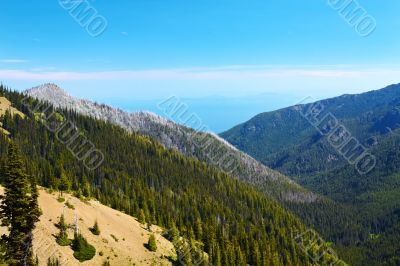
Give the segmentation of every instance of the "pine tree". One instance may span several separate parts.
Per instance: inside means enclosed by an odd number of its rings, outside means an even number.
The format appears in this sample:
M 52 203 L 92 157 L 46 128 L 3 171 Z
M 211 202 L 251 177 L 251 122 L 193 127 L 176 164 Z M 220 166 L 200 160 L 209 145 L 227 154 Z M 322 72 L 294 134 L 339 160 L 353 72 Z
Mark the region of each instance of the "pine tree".
M 4 245 L 2 245 L 4 244 L 0 242 L 0 264 L 1 266 L 6 265 L 7 265 L 4 257 L 5 249 Z
M 169 240 L 174 243 L 179 241 L 179 233 L 178 229 L 174 226 L 167 232 L 166 236 L 168 239 Z
M 47 265 L 48 266 L 60 266 L 61 264 L 59 260 L 57 259 L 59 258 L 48 258 Z
M 56 239 L 56 242 L 61 246 L 67 246 L 71 244 L 71 242 L 68 238 L 68 233 L 67 231 L 68 227 L 66 223 L 65 222 L 64 214 L 62 214 L 60 218 L 59 222 L 57 225 L 60 231 Z
M 75 234 L 74 239 L 72 243 L 72 248 L 74 252 L 74 257 L 81 262 L 88 261 L 86 260 L 91 260 L 96 254 L 96 250 L 94 246 L 90 245 L 84 237 L 80 234 Z
M 143 209 L 140 209 L 140 211 L 139 215 L 138 220 L 141 224 L 145 224 L 146 222 L 146 217 L 144 212 Z
M 99 234 L 100 236 L 100 231 L 97 220 L 96 220 L 93 227 L 91 228 L 90 229 L 90 230 L 93 234 L 98 236 Z
M 67 177 L 63 171 L 61 174 L 61 177 L 59 181 L 58 188 L 60 193 L 60 197 L 64 196 L 63 195 L 63 192 L 68 191 L 70 188 L 70 182 L 69 182 Z
M 36 256 L 34 259 L 34 254 L 32 253 L 33 237 L 33 231 L 37 222 L 39 222 L 39 217 L 40 217 L 42 213 L 39 207 L 38 202 L 39 193 L 37 187 L 36 179 L 34 177 L 30 177 L 30 197 L 28 200 L 29 204 L 29 208 L 26 212 L 27 227 L 30 231 L 27 236 L 25 242 L 27 247 L 29 247 L 28 251 L 27 258 L 30 258 L 32 266 L 33 265 L 38 265 L 37 258 Z
M 148 243 L 148 245 L 147 245 L 149 250 L 153 252 L 155 252 L 157 250 L 157 246 L 156 239 L 153 233 L 152 235 L 150 235 Z
M 32 250 L 33 232 L 35 227 L 35 223 L 39 220 L 40 212 L 37 201 L 38 195 L 36 184 L 33 178 L 29 178 L 24 168 L 22 159 L 16 146 L 12 142 L 9 146 L 7 161 L 5 166 L 3 175 L 5 191 L 4 195 L 0 197 L 1 202 L 0 207 L 0 213 L 1 225 L 8 228 L 9 232 L 9 236 L 3 235 L 2 238 L 6 245 L 5 257 L 9 265 L 36 265 Z

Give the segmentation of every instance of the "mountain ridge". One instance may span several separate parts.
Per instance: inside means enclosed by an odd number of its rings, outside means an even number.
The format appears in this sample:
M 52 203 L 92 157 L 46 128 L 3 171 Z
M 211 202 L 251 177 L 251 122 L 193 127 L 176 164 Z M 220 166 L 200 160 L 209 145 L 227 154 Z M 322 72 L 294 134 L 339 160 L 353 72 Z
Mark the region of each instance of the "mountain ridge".
M 313 103 L 296 105 L 270 112 L 261 113 L 244 123 L 238 125 L 227 131 L 219 135 L 236 147 L 248 153 L 266 165 L 276 169 L 281 169 L 284 173 L 288 174 L 288 172 L 278 166 L 280 161 L 285 160 L 284 156 L 280 156 L 283 150 L 287 150 L 293 148 L 297 145 L 305 145 L 308 143 L 313 143 L 313 139 L 319 141 L 318 133 L 311 122 L 306 120 L 303 114 L 309 115 L 310 108 L 320 108 L 317 114 L 320 119 L 327 114 L 331 114 L 337 119 L 339 123 L 344 123 L 353 135 L 357 137 L 360 142 L 366 146 L 371 146 L 371 133 L 388 133 L 388 128 L 396 130 L 395 127 L 391 128 L 390 126 L 398 126 L 392 121 L 400 118 L 396 116 L 387 117 L 391 113 L 396 111 L 396 107 L 390 108 L 391 105 L 396 106 L 400 101 L 400 84 L 393 84 L 379 90 L 375 90 L 360 94 L 346 94 L 337 97 L 321 100 Z M 369 123 L 369 119 L 375 119 L 369 128 L 363 128 L 361 118 L 365 123 Z M 280 160 L 271 160 L 267 159 L 276 156 L 280 157 Z M 347 125 L 345 124 L 351 119 L 354 125 Z M 263 149 L 258 149 L 259 145 L 262 145 Z M 374 118 L 367 118 L 372 114 Z M 296 166 L 292 166 L 292 173 Z M 380 129 L 376 127 L 380 125 Z
M 206 252 L 214 265 L 286 265 L 311 265 L 314 260 L 327 262 L 338 259 L 334 252 L 317 258 L 305 253 L 304 248 L 298 243 L 294 242 L 297 234 L 310 232 L 300 219 L 252 186 L 236 179 L 194 158 L 189 158 L 174 150 L 168 149 L 152 138 L 136 133 L 130 133 L 116 125 L 64 109 L 55 109 L 50 105 L 1 88 L 0 92 L 12 102 L 15 107 L 27 115 L 27 119 L 21 119 L 17 116 L 13 117 L 8 114 L 2 117 L 3 126 L 11 133 L 9 137 L 0 138 L 0 162 L 4 161 L 10 139 L 20 147 L 29 175 L 37 177 L 38 183 L 48 188 L 56 188 L 74 192 L 77 197 L 89 198 L 93 197 L 117 210 L 123 211 L 136 217 L 144 217 L 140 220 L 166 228 L 178 229 L 170 231 L 168 239 L 175 235 L 187 237 L 191 256 L 204 257 L 202 251 Z M 94 171 L 87 169 L 74 155 L 68 147 L 57 138 L 57 134 L 48 130 L 43 120 L 38 118 L 48 116 L 47 110 L 54 111 L 60 120 L 72 122 L 83 131 L 86 137 L 92 141 L 99 150 L 105 151 L 107 155 L 103 165 Z M 313 233 L 319 240 L 320 245 L 310 247 L 314 252 L 318 247 L 331 250 L 330 245 L 321 239 L 317 233 Z M 40 105 L 44 108 L 33 111 L 26 107 L 27 101 L 34 106 Z M 302 234 L 300 240 L 307 236 Z
M 255 187 L 270 198 L 278 202 L 281 206 L 295 214 L 308 226 L 321 233 L 324 238 L 330 241 L 335 242 L 343 238 L 353 239 L 353 217 L 352 210 L 346 206 L 340 205 L 328 198 L 306 189 L 284 175 L 263 165 L 246 153 L 242 152 L 217 136 L 209 133 L 199 132 L 187 127 L 170 122 L 166 123 L 159 123 L 151 118 L 139 122 L 128 122 L 121 127 L 126 130 L 147 136 L 162 144 L 167 148 L 176 150 L 186 157 L 192 157 L 216 168 L 230 175 Z M 45 95 L 35 95 L 31 93 L 32 97 L 52 103 L 52 98 Z M 122 126 L 114 121 L 111 115 L 111 122 L 109 117 L 100 119 Z M 90 116 L 90 112 L 81 108 L 81 114 Z M 139 130 L 132 128 L 130 124 L 140 125 Z M 90 111 L 95 113 L 99 105 L 92 104 L 95 108 Z M 63 104 L 68 109 L 75 107 Z M 225 164 L 224 158 L 228 158 L 229 163 Z M 234 165 L 236 167 L 231 170 L 230 165 Z M 120 124 L 122 120 L 117 120 Z
M 283 173 L 312 191 L 323 195 L 339 203 L 353 208 L 354 219 L 359 228 L 353 231 L 358 232 L 353 244 L 365 249 L 367 254 L 376 254 L 370 260 L 385 260 L 388 265 L 398 265 L 400 248 L 398 244 L 391 246 L 397 237 L 391 236 L 392 232 L 397 232 L 400 224 L 400 204 L 398 200 L 400 192 L 400 84 L 393 84 L 382 89 L 354 95 L 344 95 L 307 104 L 293 106 L 272 112 L 262 113 L 220 135 L 239 149 L 245 151 L 264 164 Z M 373 164 L 360 171 L 356 162 L 365 154 L 369 154 L 373 159 Z M 390 247 L 393 253 L 387 254 L 386 249 Z M 379 241 L 370 237 L 375 235 Z
M 149 112 L 128 113 L 120 109 L 86 100 L 74 98 L 58 86 L 54 84 L 49 83 L 26 90 L 24 94 L 41 100 L 49 102 L 55 106 L 73 110 L 79 113 L 86 115 L 118 125 L 130 131 L 146 135 L 156 139 L 161 142 L 165 147 L 177 150 L 187 156 L 193 156 L 212 165 L 219 167 L 221 170 L 226 171 L 221 165 L 210 157 L 206 150 L 193 144 L 193 135 L 199 143 L 205 139 L 213 143 L 212 149 L 219 153 L 226 153 L 232 156 L 233 160 L 244 169 L 239 171 L 236 176 L 240 179 L 263 186 L 265 191 L 270 195 L 279 200 L 306 202 L 313 202 L 318 200 L 319 196 L 305 190 L 288 178 L 281 174 L 264 166 L 246 154 L 241 152 L 217 135 L 203 132 L 196 132 L 191 129 Z M 279 186 L 275 190 L 271 186 Z

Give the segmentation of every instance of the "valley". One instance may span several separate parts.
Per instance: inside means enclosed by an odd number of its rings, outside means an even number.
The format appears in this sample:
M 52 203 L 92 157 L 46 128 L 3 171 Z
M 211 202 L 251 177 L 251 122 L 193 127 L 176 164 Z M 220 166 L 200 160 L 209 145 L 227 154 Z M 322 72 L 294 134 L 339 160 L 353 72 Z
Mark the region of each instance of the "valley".
M 397 134 L 400 119 L 398 108 L 400 93 L 400 85 L 396 84 L 382 89 L 358 95 L 346 95 L 310 104 L 291 107 L 272 112 L 260 114 L 249 121 L 230 130 L 220 135 L 232 144 L 253 156 L 268 166 L 289 176 L 300 184 L 314 192 L 328 197 L 336 202 L 350 207 L 354 213 L 358 213 L 357 218 L 359 226 L 358 230 L 358 237 L 352 240 L 354 246 L 365 245 L 367 249 L 384 249 L 383 245 L 389 245 L 393 235 L 393 230 L 397 230 L 400 219 L 398 212 L 400 206 L 399 195 L 399 134 Z M 373 163 L 365 168 L 369 171 L 361 171 L 357 167 L 357 157 L 367 153 L 374 158 Z M 333 133 L 323 135 L 309 120 L 323 117 L 328 114 L 333 117 L 330 124 L 326 121 L 318 123 L 327 132 Z M 329 140 L 334 138 L 340 139 L 340 146 L 335 149 L 335 143 Z M 335 125 L 340 125 L 341 131 L 332 129 Z M 395 254 L 398 254 L 399 248 L 396 244 Z M 342 238 L 344 244 L 349 241 Z M 378 236 L 378 241 L 371 236 Z M 393 258 L 396 265 L 397 257 Z

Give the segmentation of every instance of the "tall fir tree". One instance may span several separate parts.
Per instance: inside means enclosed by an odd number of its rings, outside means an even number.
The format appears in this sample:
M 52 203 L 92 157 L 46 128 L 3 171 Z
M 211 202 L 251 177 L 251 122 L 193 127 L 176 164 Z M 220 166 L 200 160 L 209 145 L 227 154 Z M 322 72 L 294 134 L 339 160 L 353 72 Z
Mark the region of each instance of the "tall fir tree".
M 40 213 L 37 201 L 38 193 L 35 180 L 27 175 L 20 153 L 15 144 L 11 143 L 9 146 L 7 160 L 4 169 L 3 176 L 5 192 L 3 196 L 0 196 L 0 213 L 1 225 L 8 228 L 10 235 L 3 235 L 2 238 L 6 246 L 5 255 L 8 265 L 13 266 L 22 265 L 27 266 L 36 265 L 33 253 L 32 243 L 33 239 L 33 231 L 35 227 L 35 223 L 39 221 Z
M 68 231 L 67 233 L 68 226 L 65 221 L 65 218 L 63 213 L 60 218 L 59 222 L 57 225 L 60 231 L 58 235 L 57 234 L 56 242 L 61 246 L 67 246 L 71 244 L 71 242 L 68 238 Z

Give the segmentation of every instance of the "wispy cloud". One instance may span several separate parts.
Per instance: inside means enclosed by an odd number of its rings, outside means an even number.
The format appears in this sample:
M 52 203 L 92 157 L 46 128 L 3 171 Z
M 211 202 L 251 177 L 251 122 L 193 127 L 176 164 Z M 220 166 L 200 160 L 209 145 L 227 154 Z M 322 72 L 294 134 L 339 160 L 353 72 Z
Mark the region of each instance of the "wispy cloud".
M 42 67 L 36 67 L 29 70 L 29 71 L 36 72 L 42 72 L 55 71 L 56 69 L 56 67 L 49 66 L 46 66 Z
M 121 32 L 122 35 L 127 36 L 129 35 L 128 32 Z
M 232 66 L 209 68 L 164 69 L 144 70 L 106 71 L 85 72 L 63 71 L 45 71 L 22 70 L 0 69 L 0 79 L 21 80 L 49 80 L 60 81 L 83 80 L 237 80 L 279 78 L 302 78 L 306 77 L 313 78 L 353 78 L 367 77 L 373 75 L 382 75 L 393 74 L 400 75 L 400 68 L 394 69 L 368 69 L 358 70 L 322 67 L 316 68 L 307 67 L 303 68 L 274 67 L 268 66 L 241 66 Z
M 29 60 L 19 59 L 0 59 L 0 63 L 15 64 L 23 63 L 27 63 L 28 61 Z

